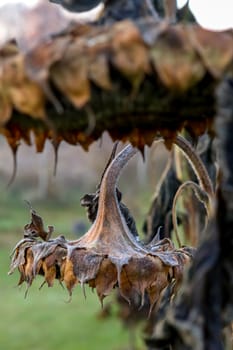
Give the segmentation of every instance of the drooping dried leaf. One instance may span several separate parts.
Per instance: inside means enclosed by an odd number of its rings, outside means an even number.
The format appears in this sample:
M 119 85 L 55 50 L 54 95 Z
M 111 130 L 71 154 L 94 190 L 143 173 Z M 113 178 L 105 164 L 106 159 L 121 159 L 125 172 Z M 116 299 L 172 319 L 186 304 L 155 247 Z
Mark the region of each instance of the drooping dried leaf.
M 100 269 L 97 273 L 96 277 L 92 280 L 89 281 L 89 285 L 93 288 L 96 288 L 97 294 L 102 304 L 103 299 L 110 294 L 113 289 L 117 284 L 117 270 L 115 265 L 110 261 L 106 258 L 104 258 L 101 263 Z
M 30 247 L 31 248 L 33 244 L 35 244 L 37 243 L 34 239 L 30 238 L 24 238 L 17 244 L 12 253 L 12 257 L 14 254 L 14 258 L 12 261 L 11 268 L 10 266 L 9 274 L 13 273 L 15 269 L 19 266 L 24 265 L 26 260 L 25 257 L 25 250 Z
M 39 237 L 46 241 L 50 239 L 51 235 L 54 230 L 54 227 L 52 226 L 48 226 L 48 232 L 45 230 L 42 218 L 41 218 L 31 206 L 29 202 L 31 217 L 31 221 L 30 223 L 25 225 L 24 228 L 24 237 L 35 238 Z

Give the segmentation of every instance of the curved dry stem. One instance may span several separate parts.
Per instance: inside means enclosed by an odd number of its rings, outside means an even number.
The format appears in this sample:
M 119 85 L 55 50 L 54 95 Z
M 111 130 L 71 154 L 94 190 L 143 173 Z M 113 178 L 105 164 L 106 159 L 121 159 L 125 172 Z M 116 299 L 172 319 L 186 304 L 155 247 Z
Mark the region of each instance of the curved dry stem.
M 197 177 L 201 187 L 208 195 L 209 197 L 213 199 L 214 197 L 214 191 L 212 183 L 205 166 L 197 153 L 190 143 L 183 137 L 181 135 L 177 135 L 177 136 L 174 141 L 174 142 L 179 148 L 183 153 L 186 158 L 189 162 L 191 166 Z
M 95 220 L 89 231 L 80 239 L 74 243 L 75 246 L 76 242 L 79 246 L 84 246 L 91 242 L 104 241 L 106 244 L 106 238 L 110 229 L 111 229 L 111 234 L 119 244 L 125 246 L 127 245 L 136 247 L 137 250 L 145 252 L 142 246 L 138 244 L 127 226 L 125 219 L 120 210 L 119 203 L 116 193 L 117 184 L 121 171 L 128 162 L 138 151 L 138 150 L 130 145 L 128 145 L 113 159 L 108 167 L 107 167 L 100 184 L 100 191 L 99 198 L 97 215 Z M 113 150 L 113 154 L 115 153 L 115 149 L 117 145 L 116 144 Z
M 175 211 L 175 207 L 178 197 L 180 193 L 185 187 L 190 186 L 194 189 L 195 194 L 196 194 L 198 199 L 203 203 L 205 207 L 207 212 L 208 218 L 213 214 L 214 208 L 214 191 L 212 183 L 205 166 L 201 159 L 195 150 L 189 142 L 185 138 L 180 135 L 177 135 L 173 142 L 182 152 L 188 161 L 197 177 L 199 182 L 199 186 L 195 183 L 191 181 L 188 181 L 181 185 L 177 191 L 173 201 L 172 214 L 172 219 L 174 228 L 175 236 L 180 247 L 181 243 L 178 233 L 177 221 Z M 160 142 L 165 140 L 161 136 L 161 138 L 155 140 L 155 142 Z
M 214 200 L 215 194 L 212 183 L 206 168 L 200 157 L 190 143 L 185 138 L 180 135 L 177 135 L 173 142 L 182 152 L 188 161 L 192 168 L 199 182 L 199 184 L 202 190 L 206 192 L 207 196 L 205 200 L 205 205 L 209 214 L 211 216 L 214 210 Z M 160 142 L 164 141 L 163 137 L 155 140 L 155 142 Z
M 172 207 L 172 219 L 175 236 L 178 243 L 178 246 L 181 247 L 182 245 L 179 235 L 178 230 L 177 218 L 176 211 L 176 207 L 177 201 L 181 193 L 184 189 L 188 187 L 192 188 L 198 200 L 202 203 L 203 203 L 206 209 L 208 217 L 209 217 L 210 213 L 209 212 L 209 207 L 207 206 L 208 198 L 206 192 L 202 190 L 200 186 L 194 182 L 192 181 L 186 181 L 179 187 L 174 197 Z
M 128 162 L 138 151 L 138 149 L 134 148 L 130 145 L 128 145 L 116 156 L 110 164 L 105 173 L 104 174 L 101 184 L 100 191 L 99 207 L 99 211 L 102 211 L 106 205 L 106 200 L 109 201 L 118 203 L 116 196 L 116 188 L 118 180 L 122 171 L 124 167 Z

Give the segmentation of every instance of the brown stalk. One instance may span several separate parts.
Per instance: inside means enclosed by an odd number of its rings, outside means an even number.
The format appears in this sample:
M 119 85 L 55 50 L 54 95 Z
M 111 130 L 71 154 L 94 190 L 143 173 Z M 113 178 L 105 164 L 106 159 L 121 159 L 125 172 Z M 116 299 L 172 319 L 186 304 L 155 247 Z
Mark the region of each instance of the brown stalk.
M 199 181 L 201 188 L 206 192 L 208 196 L 212 199 L 214 198 L 214 193 L 213 186 L 211 180 L 203 163 L 201 159 L 196 152 L 192 146 L 185 138 L 180 135 L 177 135 L 174 141 L 174 142 L 179 148 L 183 153 L 191 165 Z

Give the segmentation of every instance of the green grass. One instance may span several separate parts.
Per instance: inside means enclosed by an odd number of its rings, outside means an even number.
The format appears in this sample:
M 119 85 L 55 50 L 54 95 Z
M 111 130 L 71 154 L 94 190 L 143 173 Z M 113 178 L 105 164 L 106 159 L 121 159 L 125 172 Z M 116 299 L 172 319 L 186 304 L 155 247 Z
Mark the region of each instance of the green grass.
M 19 276 L 17 271 L 11 276 L 7 275 L 10 262 L 9 255 L 16 242 L 22 237 L 23 227 L 30 219 L 28 208 L 24 204 L 20 198 L 1 198 L 0 203 L 0 294 L 1 298 L 0 337 L 0 348 L 8 350 L 54 350 L 94 350 L 116 350 L 128 348 L 128 332 L 116 316 L 116 312 L 110 317 L 106 319 L 97 318 L 101 308 L 97 296 L 87 288 L 87 296 L 86 300 L 78 286 L 75 291 L 71 302 L 67 304 L 68 294 L 57 282 L 52 289 L 45 286 L 39 292 L 38 288 L 43 281 L 40 275 L 30 289 L 27 298 L 24 298 L 25 286 L 20 289 L 16 287 Z M 65 235 L 72 238 L 71 223 L 84 214 L 77 210 L 78 205 L 64 203 L 51 203 L 46 200 L 46 204 L 38 202 L 34 207 L 43 218 L 46 225 L 54 224 L 56 228 L 56 233 Z M 105 302 L 112 302 L 113 298 L 109 297 Z M 143 349 L 142 341 L 139 341 L 139 348 Z

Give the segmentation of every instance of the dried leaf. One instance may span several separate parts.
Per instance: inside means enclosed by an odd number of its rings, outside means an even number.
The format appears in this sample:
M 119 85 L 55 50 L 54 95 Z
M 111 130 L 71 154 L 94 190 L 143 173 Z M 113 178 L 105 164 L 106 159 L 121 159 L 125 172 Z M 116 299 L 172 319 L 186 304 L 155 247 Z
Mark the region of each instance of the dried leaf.
M 54 227 L 52 226 L 48 226 L 48 232 L 46 232 L 44 226 L 42 218 L 41 218 L 31 206 L 31 205 L 28 201 L 27 203 L 29 204 L 31 216 L 31 223 L 25 225 L 24 230 L 24 237 L 35 238 L 40 237 L 44 240 L 46 241 L 50 239 L 51 236 L 53 231 L 54 231 Z
M 36 241 L 30 238 L 24 238 L 17 244 L 12 253 L 11 256 L 14 256 L 14 258 L 10 267 L 9 274 L 12 274 L 16 268 L 20 266 L 25 264 L 26 260 L 25 259 L 25 250 L 30 247 L 32 247 L 33 244 L 36 244 Z
M 74 266 L 71 260 L 67 259 L 66 263 L 64 264 L 63 273 L 63 279 L 66 285 L 67 289 L 68 290 L 70 295 L 72 294 L 72 291 L 75 286 L 78 282 L 78 281 L 74 273 Z

